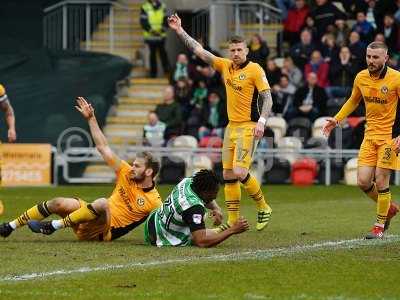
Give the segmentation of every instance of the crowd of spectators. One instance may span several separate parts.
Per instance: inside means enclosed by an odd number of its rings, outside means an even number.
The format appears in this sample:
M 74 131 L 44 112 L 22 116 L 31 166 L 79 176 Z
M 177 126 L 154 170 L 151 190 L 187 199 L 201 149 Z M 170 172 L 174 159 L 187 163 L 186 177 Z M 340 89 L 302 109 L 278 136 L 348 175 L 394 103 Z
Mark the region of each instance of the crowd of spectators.
M 271 50 L 261 36 L 257 34 L 253 35 L 249 42 L 249 60 L 259 63 L 264 69 L 271 88 L 273 99 L 272 115 L 283 117 L 289 123 L 293 118 L 304 117 L 313 122 L 318 118 L 330 114 L 339 107 L 350 93 L 355 74 L 366 67 L 365 54 L 367 44 L 373 41 L 383 41 L 388 45 L 390 57 L 389 66 L 397 69 L 400 55 L 400 0 L 366 0 L 340 1 L 318 0 L 313 1 L 297 0 L 277 0 L 278 4 L 286 9 L 282 35 L 284 43 L 278 58 L 270 56 Z M 155 112 L 160 122 L 165 124 L 164 138 L 167 140 L 176 135 L 187 134 L 194 136 L 199 140 L 207 136 L 218 136 L 222 138 L 223 130 L 227 123 L 225 91 L 219 74 L 193 54 L 180 53 L 177 58 L 176 64 L 171 75 L 171 85 L 165 92 L 165 103 L 158 106 Z M 337 107 L 329 110 L 332 103 Z M 214 50 L 206 48 L 219 56 Z

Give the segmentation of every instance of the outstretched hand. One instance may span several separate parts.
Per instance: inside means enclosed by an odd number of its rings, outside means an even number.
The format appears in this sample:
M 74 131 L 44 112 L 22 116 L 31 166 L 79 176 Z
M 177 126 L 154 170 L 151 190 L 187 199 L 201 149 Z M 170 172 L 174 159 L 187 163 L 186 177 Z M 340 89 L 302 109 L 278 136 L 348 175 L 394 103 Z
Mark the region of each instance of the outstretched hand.
M 326 119 L 326 122 L 322 129 L 322 132 L 324 136 L 329 137 L 330 134 L 333 129 L 338 125 L 338 121 L 334 118 L 330 118 L 332 117 Z
M 90 103 L 83 97 L 77 97 L 76 100 L 78 105 L 75 106 L 76 109 L 82 114 L 84 118 L 88 120 L 93 117 L 94 117 L 94 109 Z
M 180 30 L 178 29 L 182 28 L 181 21 L 180 17 L 175 13 L 168 17 L 168 23 L 169 27 L 175 31 Z

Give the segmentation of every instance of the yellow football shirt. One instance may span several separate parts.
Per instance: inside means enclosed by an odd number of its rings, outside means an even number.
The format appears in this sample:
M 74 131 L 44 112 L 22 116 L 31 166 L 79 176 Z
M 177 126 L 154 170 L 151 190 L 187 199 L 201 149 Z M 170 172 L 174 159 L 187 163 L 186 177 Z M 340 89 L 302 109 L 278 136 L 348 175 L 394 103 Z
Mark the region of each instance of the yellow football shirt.
M 370 75 L 367 69 L 360 71 L 355 78 L 352 93 L 350 97 L 342 108 L 335 117 L 340 122 L 354 110 L 363 98 L 366 110 L 366 122 L 365 137 L 372 139 L 390 139 L 396 130 L 393 128 L 400 125 L 395 121 L 398 116 L 398 99 L 400 96 L 400 72 L 389 67 L 385 67 L 380 76 L 375 78 Z
M 123 228 L 127 226 L 133 226 L 139 222 L 143 222 L 146 217 L 150 214 L 150 212 L 159 207 L 162 203 L 161 198 L 158 192 L 154 187 L 154 186 L 148 189 L 143 189 L 137 185 L 138 184 L 130 179 L 131 167 L 126 161 L 121 161 L 121 167 L 117 173 L 116 185 L 109 199 L 109 203 L 111 218 L 111 227 L 115 229 L 118 228 Z
M 7 99 L 6 91 L 3 85 L 0 84 L 0 102 L 1 102 Z
M 226 90 L 227 98 L 227 108 L 229 121 L 238 122 L 258 121 L 260 115 L 262 104 L 258 100 L 258 96 L 259 92 L 270 89 L 264 70 L 256 63 L 247 61 L 241 65 L 239 69 L 234 69 L 232 65 L 232 61 L 228 59 L 217 57 L 213 62 L 213 68 L 222 74 Z

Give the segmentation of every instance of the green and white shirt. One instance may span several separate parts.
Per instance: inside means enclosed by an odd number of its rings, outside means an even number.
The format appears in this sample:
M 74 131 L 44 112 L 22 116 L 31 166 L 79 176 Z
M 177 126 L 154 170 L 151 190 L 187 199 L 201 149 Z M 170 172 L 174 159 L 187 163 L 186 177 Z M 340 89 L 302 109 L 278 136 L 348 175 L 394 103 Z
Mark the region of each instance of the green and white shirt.
M 184 246 L 191 245 L 191 232 L 205 228 L 204 218 L 205 214 L 205 209 L 204 204 L 200 197 L 191 189 L 192 178 L 185 178 L 176 186 L 161 207 L 152 212 L 146 222 L 145 231 L 145 238 L 148 243 L 158 246 Z

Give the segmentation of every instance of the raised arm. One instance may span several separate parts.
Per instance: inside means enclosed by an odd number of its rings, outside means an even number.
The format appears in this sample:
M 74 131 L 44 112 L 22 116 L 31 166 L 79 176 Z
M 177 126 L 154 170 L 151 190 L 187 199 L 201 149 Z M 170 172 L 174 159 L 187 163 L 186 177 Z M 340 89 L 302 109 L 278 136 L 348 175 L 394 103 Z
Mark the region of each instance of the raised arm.
M 4 100 L 0 102 L 0 107 L 3 112 L 4 112 L 7 125 L 8 129 L 8 142 L 12 143 L 16 141 L 16 137 L 15 122 L 15 117 L 13 108 L 10 103 L 8 99 Z
M 120 170 L 121 163 L 121 159 L 113 152 L 109 146 L 105 136 L 104 135 L 99 126 L 95 116 L 94 109 L 90 103 L 86 99 L 82 97 L 78 97 L 76 100 L 78 105 L 74 107 L 76 108 L 88 122 L 91 134 L 94 141 L 97 149 L 107 164 L 116 171 Z
M 193 52 L 205 62 L 208 64 L 212 65 L 214 60 L 217 57 L 210 52 L 204 49 L 200 43 L 199 43 L 185 32 L 181 25 L 181 20 L 177 14 L 172 14 L 168 19 L 168 21 L 169 27 L 175 31 L 181 40 L 189 50 Z

